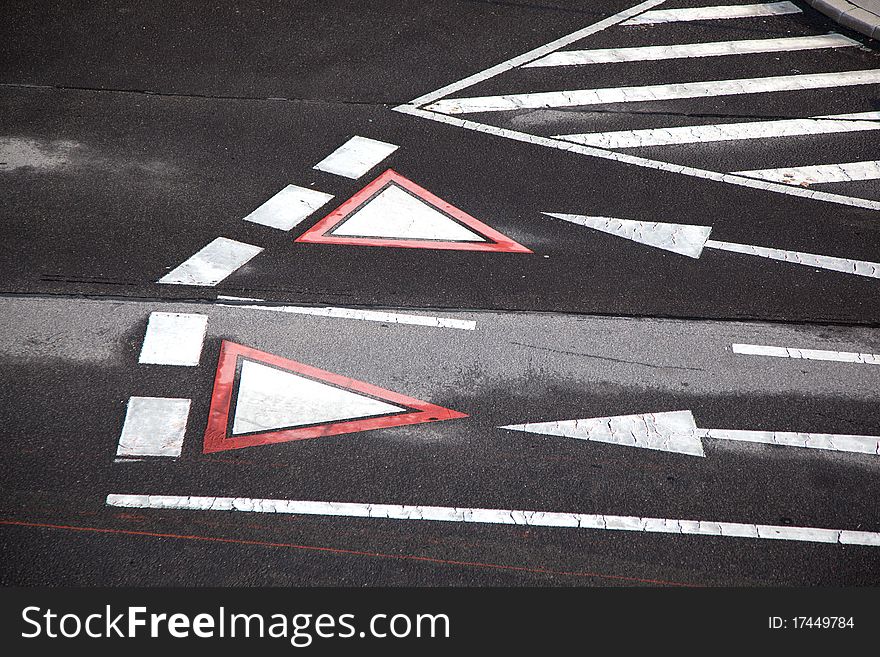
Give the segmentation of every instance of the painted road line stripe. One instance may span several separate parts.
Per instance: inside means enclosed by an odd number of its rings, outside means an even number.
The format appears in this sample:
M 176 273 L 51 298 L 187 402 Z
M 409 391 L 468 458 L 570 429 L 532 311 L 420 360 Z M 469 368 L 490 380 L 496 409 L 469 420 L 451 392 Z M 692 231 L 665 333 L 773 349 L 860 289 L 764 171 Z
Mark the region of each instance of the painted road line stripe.
M 144 397 L 131 397 L 128 402 L 125 419 L 116 454 L 120 457 L 136 457 L 149 456 L 178 457 L 181 453 L 191 401 L 187 399 Z
M 107 506 L 125 508 L 287 514 L 361 518 L 472 523 L 614 531 L 621 531 L 797 541 L 880 547 L 880 532 L 875 532 L 693 520 L 684 520 L 608 515 L 452 507 L 419 506 L 222 497 L 109 494 L 106 499 Z
M 705 248 L 710 248 L 768 258 L 781 261 L 856 275 L 874 278 L 880 278 L 880 263 L 857 260 L 763 247 L 710 240 L 706 240 Z
M 606 49 L 558 51 L 535 61 L 525 64 L 522 68 L 541 67 L 574 66 L 605 63 L 631 62 L 750 54 L 794 51 L 859 46 L 859 42 L 837 33 L 831 33 L 824 35 L 797 37 L 740 40 L 659 46 L 630 47 Z
M 286 231 L 290 230 L 332 199 L 333 195 L 315 190 L 301 187 L 291 184 L 281 190 L 243 219 L 250 222 Z
M 880 83 L 880 69 L 824 73 L 679 83 L 640 86 L 541 92 L 465 98 L 443 99 L 425 107 L 426 110 L 447 114 L 460 114 L 560 107 L 588 106 L 605 104 L 655 101 L 722 96 L 808 90 Z
M 160 279 L 157 283 L 166 284 L 175 284 L 201 286 L 215 286 L 264 250 L 260 247 L 222 237 L 218 237 L 181 264 Z
M 219 303 L 218 306 L 295 314 L 390 323 L 468 330 L 476 330 L 476 322 L 472 320 L 464 320 L 440 317 L 416 315 L 379 311 L 332 307 L 279 306 L 243 304 L 225 304 Z
M 392 144 L 359 136 L 354 136 L 328 156 L 312 168 L 352 179 L 358 179 L 385 159 L 398 149 L 397 145 Z
M 151 364 L 185 366 L 198 366 L 208 320 L 207 315 L 195 314 L 152 312 L 149 318 L 139 360 L 140 364 Z
M 845 118 L 821 117 L 700 125 L 591 133 L 557 135 L 556 138 L 601 148 L 632 148 L 727 141 L 828 134 L 876 130 L 880 129 L 880 112 L 864 112 L 860 121 L 859 115 L 849 115 Z
M 605 159 L 631 165 L 750 188 L 831 203 L 880 211 L 880 201 L 849 196 L 795 186 L 792 186 L 662 161 L 570 142 L 549 137 L 544 137 L 429 111 L 407 104 L 394 107 L 394 111 L 447 124 L 460 128 L 535 145 L 553 148 L 575 154 Z
M 639 4 L 558 39 L 482 71 L 423 95 L 395 109 L 400 112 L 402 107 L 418 107 L 467 88 L 546 55 L 579 40 L 613 26 L 621 23 L 625 20 L 663 3 L 666 0 L 647 0 Z
M 808 349 L 734 343 L 731 350 L 735 353 L 745 355 L 754 355 L 798 359 L 803 359 L 865 364 L 880 365 L 880 354 Z
M 646 25 L 676 22 L 760 17 L 801 13 L 801 9 L 790 2 L 775 2 L 746 5 L 699 7 L 648 11 L 624 22 L 623 25 Z
M 808 185 L 880 179 L 880 161 L 863 161 L 858 162 L 766 169 L 734 172 L 733 174 L 792 185 Z
M 714 429 L 697 428 L 691 410 L 566 420 L 510 425 L 499 428 L 541 435 L 561 437 L 704 457 L 702 440 L 709 439 L 755 443 L 875 455 L 880 455 L 880 436 L 791 432 Z

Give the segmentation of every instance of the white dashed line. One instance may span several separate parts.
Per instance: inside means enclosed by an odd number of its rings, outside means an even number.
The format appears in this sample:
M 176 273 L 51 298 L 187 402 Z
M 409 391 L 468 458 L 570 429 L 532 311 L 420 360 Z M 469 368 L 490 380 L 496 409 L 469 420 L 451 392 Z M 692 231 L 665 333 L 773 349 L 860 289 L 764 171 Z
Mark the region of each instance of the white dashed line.
M 290 230 L 332 199 L 332 195 L 315 190 L 292 185 L 288 185 L 244 218 L 244 220 L 250 222 L 286 231 Z
M 195 314 L 152 312 L 149 318 L 144 340 L 139 358 L 140 364 L 151 364 L 185 366 L 198 366 L 208 320 L 207 315 Z
M 146 397 L 130 397 L 124 423 L 119 440 L 116 454 L 120 457 L 140 457 L 147 456 L 178 457 L 181 453 L 191 401 L 187 399 Z
M 358 179 L 389 156 L 399 148 L 393 144 L 358 136 L 354 136 L 312 168 L 319 170 L 352 179 Z
M 802 359 L 876 365 L 880 365 L 880 354 L 849 352 L 796 348 L 734 343 L 732 347 L 733 353 L 745 355 L 754 355 L 796 359 Z
M 257 255 L 262 252 L 263 248 L 222 237 L 218 237 L 181 264 L 160 279 L 157 283 L 202 286 L 215 286 Z

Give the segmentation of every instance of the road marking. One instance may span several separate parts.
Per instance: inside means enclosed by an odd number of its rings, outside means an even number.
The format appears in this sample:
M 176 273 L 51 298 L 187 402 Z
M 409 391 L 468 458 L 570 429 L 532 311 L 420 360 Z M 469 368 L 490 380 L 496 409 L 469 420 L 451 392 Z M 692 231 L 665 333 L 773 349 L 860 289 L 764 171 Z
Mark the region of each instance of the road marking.
M 880 112 L 866 112 L 858 114 L 819 117 L 687 126 L 559 135 L 555 138 L 601 148 L 632 148 L 726 141 L 827 134 L 876 130 L 880 129 Z
M 734 353 L 746 355 L 755 355 L 799 359 L 853 363 L 880 365 L 880 354 L 808 349 L 734 343 L 731 348 Z
M 189 496 L 109 494 L 106 499 L 107 506 L 124 508 L 288 514 L 340 517 L 471 523 L 613 531 L 618 531 L 780 540 L 880 547 L 880 532 L 875 532 L 693 520 L 684 520 L 627 516 L 472 508 L 352 503 L 249 498 Z
M 861 276 L 873 278 L 880 278 L 880 263 L 828 256 L 756 246 L 739 244 L 712 240 L 707 240 L 705 247 L 767 258 L 797 264 Z
M 222 237 L 218 237 L 170 272 L 158 280 L 160 284 L 175 284 L 199 286 L 215 286 L 257 255 L 262 252 L 263 248 Z
M 528 249 L 456 207 L 446 202 L 394 171 L 389 169 L 300 236 L 296 242 L 369 246 L 531 253 Z
M 208 320 L 207 315 L 195 314 L 152 312 L 149 318 L 144 340 L 139 358 L 140 364 L 151 364 L 185 366 L 198 366 Z
M 331 307 L 283 306 L 279 306 L 244 304 L 224 304 L 220 303 L 219 306 L 305 315 L 399 324 L 468 330 L 476 330 L 476 321 L 430 316 L 416 315 L 379 311 Z M 228 300 L 236 300 L 236 297 L 223 297 Z
M 670 251 L 693 258 L 699 258 L 711 231 L 711 227 L 703 226 L 629 220 L 600 216 L 588 216 L 543 212 L 542 214 L 614 235 L 640 243 Z
M 204 453 L 360 432 L 376 429 L 463 418 L 465 414 L 295 361 L 224 340 L 221 346 L 204 439 Z
M 126 414 L 116 453 L 120 457 L 137 457 L 148 456 L 179 457 L 181 453 L 191 401 L 187 399 L 146 397 L 131 397 L 128 402 Z
M 286 231 L 290 230 L 332 199 L 333 195 L 315 190 L 301 187 L 291 184 L 284 188 L 244 218 L 246 221 Z
M 685 58 L 693 58 L 794 51 L 859 46 L 859 42 L 836 33 L 831 34 L 797 37 L 754 39 L 655 46 L 631 47 L 603 49 L 557 51 L 535 61 L 524 64 L 522 68 L 542 67 L 575 66 L 604 63 L 651 61 Z
M 509 425 L 499 428 L 535 434 L 562 437 L 705 457 L 702 441 L 708 439 L 746 442 L 876 455 L 880 455 L 880 436 L 714 429 L 697 428 L 691 410 L 681 411 L 616 416 Z
M 863 161 L 846 163 L 776 168 L 733 172 L 737 175 L 793 185 L 808 185 L 880 179 L 880 161 Z
M 397 145 L 392 144 L 359 136 L 354 136 L 328 156 L 312 168 L 352 179 L 358 179 L 385 159 L 398 149 Z
M 749 94 L 795 91 L 863 85 L 880 83 L 880 69 L 737 79 L 691 82 L 638 86 L 541 92 L 478 97 L 442 99 L 425 107 L 426 110 L 450 115 L 559 107 L 589 106 L 616 103 L 626 103 Z
M 873 278 L 880 278 L 880 263 L 798 252 L 758 246 L 739 244 L 708 239 L 712 227 L 630 220 L 624 219 L 543 212 L 542 214 L 650 246 L 699 259 L 703 248 L 710 248 L 773 259 L 791 263 Z
M 513 140 L 556 149 L 571 153 L 610 160 L 622 163 L 755 189 L 854 207 L 880 211 L 880 201 L 847 196 L 806 188 L 776 183 L 651 159 L 621 152 L 602 149 L 553 138 L 539 136 L 428 111 L 406 104 L 393 109 L 398 112 L 443 123 L 457 127 Z
M 482 71 L 423 95 L 404 105 L 399 106 L 395 111 L 402 111 L 400 108 L 421 106 L 453 93 L 457 92 L 529 62 L 607 28 L 621 23 L 625 20 L 663 3 L 666 0 L 648 0 L 558 39 Z
M 801 9 L 790 2 L 775 2 L 746 5 L 699 7 L 649 11 L 626 21 L 621 25 L 647 25 L 676 22 L 746 18 L 801 13 Z

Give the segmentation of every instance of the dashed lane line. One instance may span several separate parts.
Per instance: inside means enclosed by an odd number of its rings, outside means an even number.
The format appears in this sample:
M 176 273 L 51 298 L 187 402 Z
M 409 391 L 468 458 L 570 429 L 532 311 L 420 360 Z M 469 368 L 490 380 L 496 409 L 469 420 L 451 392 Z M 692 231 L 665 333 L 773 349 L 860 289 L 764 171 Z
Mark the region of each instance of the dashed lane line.
M 191 403 L 191 399 L 146 397 L 131 397 L 128 402 L 126 414 L 116 453 L 117 457 L 142 457 L 146 456 L 167 457 L 180 457 Z
M 800 359 L 876 365 L 880 365 L 880 354 L 797 348 L 735 343 L 731 345 L 733 353 L 744 355 L 752 355 L 782 358 Z
M 172 284 L 202 286 L 215 286 L 263 251 L 264 248 L 222 237 L 218 237 L 157 281 L 161 284 Z
M 176 313 L 152 312 L 149 318 L 144 340 L 139 358 L 139 364 L 151 364 L 181 366 L 198 366 L 207 326 L 208 319 L 207 315 Z
M 399 146 L 385 142 L 358 136 L 354 136 L 312 168 L 318 170 L 352 179 L 356 179 L 361 177 L 397 150 Z

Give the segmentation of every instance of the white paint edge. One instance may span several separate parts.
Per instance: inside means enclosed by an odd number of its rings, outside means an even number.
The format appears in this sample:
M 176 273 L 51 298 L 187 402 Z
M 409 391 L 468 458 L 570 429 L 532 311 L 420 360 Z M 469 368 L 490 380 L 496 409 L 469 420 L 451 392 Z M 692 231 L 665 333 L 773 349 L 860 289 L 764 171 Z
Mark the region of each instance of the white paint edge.
M 198 366 L 207 326 L 208 319 L 206 315 L 196 314 L 154 312 L 150 314 L 139 359 L 139 364 L 151 364 L 181 366 Z
M 361 177 L 397 150 L 399 146 L 389 143 L 355 135 L 312 168 L 351 179 L 356 179 Z
M 785 262 L 872 278 L 880 278 L 880 263 L 828 256 L 764 247 L 710 240 L 706 241 L 705 248 L 709 248 L 762 257 Z
M 128 402 L 125 418 L 116 453 L 116 457 L 141 457 L 145 456 L 168 457 L 180 457 L 191 403 L 190 399 L 146 397 L 131 397 Z
M 421 326 L 467 330 L 476 330 L 476 321 L 430 316 L 416 315 L 378 311 L 331 307 L 279 306 L 268 306 L 248 304 L 226 304 L 218 303 L 217 306 L 234 308 L 326 317 Z
M 733 343 L 732 348 L 733 353 L 745 355 L 753 355 L 785 358 L 865 364 L 880 365 L 880 354 L 807 349 L 748 344 Z
M 782 2 L 764 3 L 745 5 L 732 5 L 670 9 L 647 12 L 624 23 L 624 25 L 652 25 L 666 23 L 709 20 L 718 20 L 760 17 L 801 13 L 801 9 L 792 3 L 787 1 Z
M 880 547 L 880 532 L 871 532 L 804 527 L 622 516 L 514 510 L 306 501 L 251 498 L 109 494 L 105 504 L 113 507 L 166 510 L 217 511 L 309 515 L 339 517 L 468 523 L 636 532 L 781 540 Z
M 201 286 L 215 286 L 264 250 L 263 248 L 223 237 L 218 237 L 157 281 L 161 284 L 171 284 Z
M 479 123 L 469 120 L 428 111 L 409 105 L 394 107 L 394 111 L 451 125 L 457 127 L 513 140 L 556 149 L 576 154 L 590 156 L 632 165 L 765 191 L 769 191 L 808 199 L 873 210 L 880 210 L 880 201 L 859 198 L 771 182 L 655 160 L 628 154 L 596 148 L 552 138 L 543 137 L 499 127 Z

